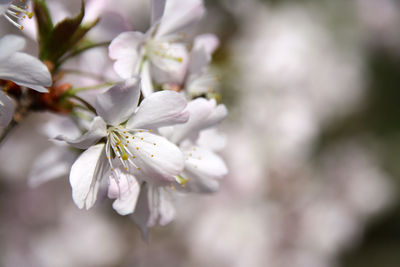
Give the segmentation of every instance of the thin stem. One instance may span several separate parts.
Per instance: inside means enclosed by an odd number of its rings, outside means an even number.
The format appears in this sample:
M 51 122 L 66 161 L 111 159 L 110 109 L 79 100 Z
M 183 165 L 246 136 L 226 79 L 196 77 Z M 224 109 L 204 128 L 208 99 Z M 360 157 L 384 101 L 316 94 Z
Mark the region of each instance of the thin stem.
M 70 97 L 75 99 L 79 101 L 87 107 L 88 109 L 89 110 L 95 114 L 96 114 L 96 111 L 94 107 L 89 103 L 87 101 L 76 95 L 71 95 Z
M 105 87 L 114 85 L 116 83 L 112 82 L 106 82 L 104 83 L 91 86 L 83 87 L 82 87 L 71 89 L 64 93 L 63 97 L 68 96 L 73 96 L 77 93 L 85 91 L 97 89 Z

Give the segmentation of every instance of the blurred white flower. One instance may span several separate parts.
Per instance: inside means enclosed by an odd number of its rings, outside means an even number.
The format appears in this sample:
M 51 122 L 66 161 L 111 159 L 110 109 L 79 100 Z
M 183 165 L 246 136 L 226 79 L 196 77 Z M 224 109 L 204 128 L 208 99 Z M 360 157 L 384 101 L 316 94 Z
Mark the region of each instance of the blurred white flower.
M 219 180 L 227 174 L 228 170 L 223 160 L 215 153 L 206 147 L 202 147 L 196 144 L 200 133 L 204 130 L 214 127 L 220 123 L 227 115 L 227 111 L 224 104 L 217 105 L 215 99 L 207 100 L 204 98 L 198 98 L 188 102 L 187 110 L 190 115 L 189 119 L 186 123 L 174 126 L 168 129 L 160 129 L 161 133 L 180 147 L 185 157 L 185 167 L 183 172 L 178 177 L 177 182 L 184 185 L 184 190 L 190 192 L 214 192 L 218 190 L 219 186 Z M 220 137 L 217 134 L 216 138 Z
M 217 83 L 217 77 L 207 72 L 207 67 L 211 60 L 211 56 L 214 51 L 218 48 L 219 44 L 219 40 L 215 35 L 211 34 L 204 34 L 197 36 L 194 40 L 193 47 L 191 51 L 189 64 L 184 86 L 187 94 L 191 97 L 199 96 L 204 94 L 211 93 L 215 93 L 215 87 Z
M 88 210 L 95 202 L 100 183 L 103 177 L 120 167 L 138 179 L 154 183 L 162 183 L 174 181 L 176 176 L 183 170 L 183 156 L 179 149 L 165 138 L 151 132 L 159 127 L 186 122 L 189 114 L 185 111 L 186 101 L 184 97 L 175 92 L 168 91 L 158 92 L 143 100 L 137 110 L 136 109 L 140 94 L 139 83 L 138 79 L 131 79 L 116 85 L 97 97 L 96 110 L 99 116 L 94 119 L 89 131 L 77 139 L 73 140 L 59 135 L 58 139 L 67 141 L 72 146 L 83 149 L 88 149 L 76 160 L 71 169 L 70 180 L 73 191 L 73 198 L 79 209 L 85 206 Z M 101 138 L 107 138 L 106 144 L 102 143 L 96 144 Z
M 152 27 L 144 34 L 140 32 L 123 32 L 114 39 L 109 47 L 109 54 L 111 58 L 116 60 L 114 66 L 115 70 L 122 78 L 126 79 L 136 75 L 140 75 L 142 83 L 142 91 L 145 97 L 149 96 L 153 91 L 153 79 L 159 83 L 174 82 L 181 83 L 185 75 L 188 57 L 188 53 L 185 44 L 177 40 L 181 39 L 180 32 L 200 19 L 204 12 L 204 7 L 201 0 L 178 0 L 156 1 L 152 1 Z

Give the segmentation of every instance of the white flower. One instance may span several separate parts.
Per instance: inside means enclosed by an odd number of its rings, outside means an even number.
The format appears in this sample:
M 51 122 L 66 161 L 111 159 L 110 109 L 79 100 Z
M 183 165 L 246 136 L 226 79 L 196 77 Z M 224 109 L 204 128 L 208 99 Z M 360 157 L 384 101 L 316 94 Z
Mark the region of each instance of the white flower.
M 159 127 L 187 122 L 189 114 L 185 111 L 186 103 L 184 97 L 177 93 L 169 91 L 158 92 L 143 100 L 137 109 L 140 92 L 138 79 L 131 79 L 116 85 L 97 97 L 96 110 L 99 116 L 94 119 L 89 131 L 77 139 L 73 140 L 59 136 L 58 140 L 64 140 L 77 148 L 86 149 L 73 165 L 70 174 L 70 181 L 73 192 L 73 199 L 79 208 L 90 208 L 95 202 L 99 185 L 103 177 L 109 172 L 115 171 L 120 168 L 138 179 L 156 184 L 161 183 L 167 183 L 175 180 L 175 176 L 183 170 L 183 156 L 179 148 L 165 138 L 151 132 Z M 106 137 L 106 144 L 102 143 L 96 144 L 99 140 Z
M 226 117 L 227 113 L 226 107 L 222 104 L 217 106 L 215 99 L 207 100 L 202 98 L 198 98 L 189 102 L 187 109 L 190 114 L 189 122 L 179 125 L 173 127 L 169 139 L 175 143 L 178 144 L 185 157 L 185 166 L 183 172 L 180 174 L 178 182 L 182 184 L 185 191 L 203 193 L 216 192 L 219 188 L 219 180 L 228 173 L 227 167 L 222 159 L 210 149 L 204 146 L 200 146 L 196 143 L 199 138 L 199 134 L 203 131 L 214 127 L 218 124 Z M 220 140 L 220 136 L 214 134 L 214 137 Z
M 188 54 L 185 44 L 181 42 L 177 42 L 181 37 L 179 32 L 198 21 L 204 13 L 204 6 L 201 0 L 168 0 L 166 1 L 154 0 L 152 8 L 152 27 L 144 34 L 140 32 L 125 32 L 119 35 L 114 39 L 109 47 L 109 54 L 111 58 L 116 60 L 114 68 L 118 75 L 125 79 L 131 77 L 136 74 L 140 74 L 142 81 L 142 90 L 145 97 L 149 96 L 153 91 L 152 79 L 160 83 L 172 82 L 181 83 L 184 78 L 187 66 Z
M 207 67 L 211 60 L 211 55 L 217 48 L 219 44 L 219 40 L 215 35 L 211 34 L 204 34 L 196 37 L 194 41 L 193 47 L 191 52 L 190 61 L 188 69 L 188 72 L 186 76 L 184 88 L 189 97 L 192 97 L 214 92 L 216 83 L 217 85 L 217 80 L 216 76 L 211 74 L 207 73 Z
M 29 19 L 33 17 L 33 13 L 26 10 L 29 7 L 26 5 L 26 1 L 16 0 L 0 0 L 0 16 L 4 16 L 11 24 L 22 30 L 24 28 L 23 26 L 19 24 L 19 20 L 25 19 L 27 16 Z
M 220 136 L 209 130 L 204 130 L 216 126 L 227 115 L 227 111 L 224 105 L 216 105 L 215 100 L 207 100 L 203 98 L 198 98 L 188 103 L 187 110 L 190 114 L 188 122 L 172 127 L 165 127 L 160 129 L 160 132 L 178 144 L 185 157 L 184 170 L 176 176 L 176 181 L 166 185 L 160 185 L 149 183 L 143 184 L 141 192 L 136 204 L 136 209 L 131 217 L 141 230 L 144 239 L 148 239 L 148 232 L 150 228 L 158 224 L 165 225 L 174 220 L 175 212 L 172 201 L 176 188 L 180 192 L 185 192 L 208 193 L 217 191 L 219 188 L 219 180 L 228 173 L 227 167 L 222 159 L 210 149 L 205 146 L 201 146 L 194 144 L 200 133 L 206 131 L 209 136 L 216 138 L 224 144 L 224 140 Z M 211 143 L 212 147 L 220 147 Z
M 170 140 L 179 146 L 185 157 L 185 166 L 183 171 L 177 178 L 177 183 L 183 185 L 177 189 L 193 192 L 206 193 L 217 191 L 219 188 L 219 180 L 227 174 L 228 170 L 223 160 L 210 148 L 215 147 L 221 148 L 209 141 L 210 146 L 201 145 L 198 142 L 200 133 L 210 130 L 217 125 L 226 117 L 227 113 L 226 107 L 222 104 L 217 106 L 215 99 L 207 100 L 204 98 L 198 98 L 188 103 L 187 110 L 190 114 L 190 118 L 185 124 L 177 125 L 173 127 L 164 127 L 159 131 Z M 215 133 L 211 133 L 212 138 L 216 139 L 225 144 L 224 139 L 219 135 Z
M 6 35 L 0 39 L 0 79 L 12 81 L 21 86 L 25 86 L 40 92 L 49 92 L 44 86 L 50 86 L 52 82 L 51 76 L 46 66 L 41 61 L 34 57 L 25 53 L 19 51 L 23 49 L 25 45 L 25 40 L 21 37 L 14 35 Z M 1 91 L 0 94 L 0 127 L 6 127 L 11 120 L 14 109 L 14 105 L 11 99 Z

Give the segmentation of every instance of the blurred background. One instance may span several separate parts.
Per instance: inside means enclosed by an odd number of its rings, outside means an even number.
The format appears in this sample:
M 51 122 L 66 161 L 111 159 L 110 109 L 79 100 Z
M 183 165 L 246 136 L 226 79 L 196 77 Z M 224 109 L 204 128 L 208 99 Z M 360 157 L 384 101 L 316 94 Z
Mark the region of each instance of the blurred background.
M 220 77 L 222 100 L 231 112 L 221 127 L 229 142 L 222 153 L 230 172 L 222 182 L 220 192 L 212 195 L 191 195 L 177 199 L 177 219 L 167 226 L 152 229 L 149 243 L 142 241 L 138 230 L 129 217 L 120 216 L 112 210 L 110 200 L 102 197 L 90 211 L 79 210 L 72 201 L 68 177 L 61 171 L 55 173 L 62 177 L 34 188 L 28 186 L 27 179 L 37 158 L 52 145 L 43 131 L 52 116 L 48 114 L 34 114 L 14 132 L 0 150 L 0 266 L 151 266 L 302 267 L 400 267 L 400 117 L 400 2 L 393 0 L 291 0 L 205 0 L 207 14 L 197 29 L 198 33 L 213 32 L 222 40 L 213 58 L 212 69 Z M 123 12 L 132 29 L 144 31 L 149 27 L 149 1 L 141 0 L 123 1 L 113 1 L 113 12 Z M 79 9 L 79 1 L 57 1 L 73 14 Z M 18 30 L 6 29 L 2 20 L 1 33 Z M 34 45 L 27 51 L 35 51 Z

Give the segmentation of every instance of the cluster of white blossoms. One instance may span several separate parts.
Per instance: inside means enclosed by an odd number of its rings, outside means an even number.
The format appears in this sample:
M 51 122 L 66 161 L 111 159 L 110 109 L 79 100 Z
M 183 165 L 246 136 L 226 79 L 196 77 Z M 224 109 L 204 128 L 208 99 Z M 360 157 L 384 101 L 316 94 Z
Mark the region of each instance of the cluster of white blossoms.
M 208 72 L 208 64 L 219 43 L 217 37 L 211 34 L 205 34 L 189 39 L 186 33 L 199 21 L 206 11 L 202 0 L 152 0 L 151 28 L 145 33 L 131 31 L 119 33 L 110 43 L 108 50 L 109 56 L 114 62 L 113 67 L 120 80 L 105 92 L 96 94 L 93 107 L 81 97 L 75 97 L 88 107 L 90 122 L 85 132 L 77 138 L 70 138 L 61 133 L 55 138 L 83 151 L 73 164 L 69 174 L 73 200 L 79 208 L 91 208 L 95 203 L 101 188 L 107 187 L 108 197 L 114 200 L 113 207 L 120 215 L 130 215 L 146 237 L 151 226 L 168 224 L 174 217 L 173 199 L 175 195 L 190 193 L 209 193 L 219 190 L 219 180 L 229 172 L 224 162 L 216 152 L 224 146 L 224 137 L 215 129 L 227 115 L 226 106 L 216 103 L 214 87 L 217 78 Z M 13 82 L 23 88 L 30 88 L 51 97 L 34 97 L 47 105 L 49 110 L 66 110 L 65 102 L 57 102 L 74 95 L 73 90 L 59 92 L 62 86 L 58 86 L 55 73 L 59 67 L 55 60 L 44 51 L 42 60 L 52 62 L 45 65 L 35 57 L 19 52 L 25 42 L 21 37 L 7 35 L 0 40 L 0 79 Z M 0 93 L 0 117 L 1 127 L 6 127 L 12 119 L 14 110 L 13 100 L 7 93 L 9 84 L 3 82 L 3 89 Z M 1 11 L 6 18 L 18 26 L 19 13 L 14 14 L 12 10 L 22 9 L 12 1 L 1 1 Z M 62 107 L 54 107 L 55 103 L 64 103 Z M 82 120 L 78 115 L 75 120 Z M 70 112 L 70 117 L 76 113 Z

